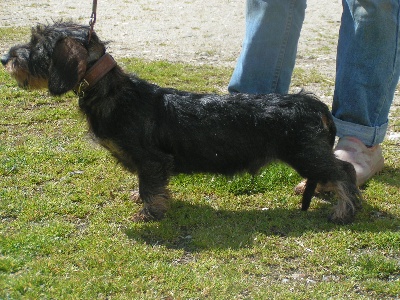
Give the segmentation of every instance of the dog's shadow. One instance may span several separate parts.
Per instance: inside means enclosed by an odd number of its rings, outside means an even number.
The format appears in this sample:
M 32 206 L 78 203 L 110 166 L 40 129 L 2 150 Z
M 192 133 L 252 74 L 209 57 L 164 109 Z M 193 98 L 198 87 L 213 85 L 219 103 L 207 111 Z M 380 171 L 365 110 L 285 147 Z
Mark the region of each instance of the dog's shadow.
M 400 186 L 400 169 L 399 167 L 389 166 L 385 166 L 383 170 L 376 176 L 374 176 L 374 180 L 378 181 L 391 186 L 399 188 Z
M 309 232 L 329 232 L 345 226 L 354 231 L 366 231 L 373 232 L 392 231 L 400 224 L 394 216 L 381 212 L 376 208 L 364 203 L 362 211 L 358 214 L 354 223 L 347 225 L 336 225 L 327 221 L 327 217 L 331 210 L 331 204 L 322 204 L 318 207 L 305 212 L 295 209 L 275 208 L 260 210 L 242 210 L 232 211 L 215 209 L 207 205 L 195 205 L 182 201 L 174 200 L 172 206 L 165 219 L 156 222 L 133 224 L 124 231 L 130 239 L 150 245 L 162 245 L 171 249 L 182 249 L 189 252 L 195 252 L 208 249 L 238 249 L 252 246 L 256 238 L 260 235 L 286 237 L 297 237 Z M 390 221 L 381 221 L 385 219 Z

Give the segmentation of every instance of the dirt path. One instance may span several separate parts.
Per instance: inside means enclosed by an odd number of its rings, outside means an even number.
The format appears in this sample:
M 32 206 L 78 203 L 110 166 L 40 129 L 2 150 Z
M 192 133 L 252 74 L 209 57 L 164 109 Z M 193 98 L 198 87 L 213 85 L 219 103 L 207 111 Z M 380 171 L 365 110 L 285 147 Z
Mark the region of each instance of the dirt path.
M 240 51 L 244 30 L 244 15 L 245 9 L 244 0 L 222 0 L 216 1 L 190 0 L 186 1 L 170 0 L 102 1 L 98 0 L 98 16 L 96 28 L 102 38 L 111 41 L 110 50 L 115 57 L 128 56 L 134 56 L 149 59 L 169 59 L 167 60 L 233 66 Z M 91 0 L 77 2 L 54 0 L 40 2 L 31 0 L 7 0 L 7 10 L 3 4 L 0 10 L 0 26 L 31 26 L 38 22 L 49 22 L 53 19 L 71 19 L 84 23 L 88 22 L 91 12 Z M 305 23 L 303 29 L 299 48 L 299 58 L 308 57 L 314 50 L 325 46 L 331 48 L 331 43 L 336 40 L 341 11 L 341 7 L 337 0 L 309 0 Z M 322 60 L 335 59 L 335 49 L 334 44 L 328 53 L 324 53 Z

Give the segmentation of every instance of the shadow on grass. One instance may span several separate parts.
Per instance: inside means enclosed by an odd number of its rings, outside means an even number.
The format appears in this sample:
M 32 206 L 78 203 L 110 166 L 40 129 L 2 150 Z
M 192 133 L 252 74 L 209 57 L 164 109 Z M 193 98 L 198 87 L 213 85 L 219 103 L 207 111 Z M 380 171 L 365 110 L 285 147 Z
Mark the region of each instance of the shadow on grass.
M 252 246 L 255 236 L 260 235 L 286 237 L 297 237 L 307 233 L 327 232 L 337 230 L 346 229 L 357 232 L 374 232 L 399 231 L 400 223 L 397 218 L 386 213 L 379 213 L 376 208 L 364 203 L 364 209 L 358 214 L 354 223 L 347 225 L 336 225 L 327 221 L 327 217 L 332 208 L 330 204 L 323 204 L 314 210 L 304 212 L 299 210 L 279 208 L 264 210 L 240 210 L 236 211 L 216 210 L 209 206 L 203 205 L 195 205 L 175 200 L 165 219 L 158 222 L 135 224 L 125 231 L 126 235 L 131 239 L 151 245 L 163 245 L 168 248 L 175 249 L 182 249 L 186 251 L 193 252 L 209 249 L 238 249 Z
M 389 166 L 385 166 L 381 173 L 379 175 L 375 176 L 374 175 L 374 180 L 378 181 L 391 186 L 395 187 L 400 188 L 400 168 L 396 167 Z

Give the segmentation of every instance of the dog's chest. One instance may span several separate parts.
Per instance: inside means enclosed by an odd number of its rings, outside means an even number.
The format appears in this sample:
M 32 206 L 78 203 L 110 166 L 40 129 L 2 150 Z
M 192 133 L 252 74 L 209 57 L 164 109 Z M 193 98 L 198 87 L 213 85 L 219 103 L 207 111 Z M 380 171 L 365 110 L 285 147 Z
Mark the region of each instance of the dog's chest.
M 105 148 L 114 155 L 114 156 L 119 157 L 124 155 L 124 152 L 116 143 L 109 139 L 98 139 L 97 142 Z
M 121 164 L 129 170 L 132 171 L 136 171 L 136 165 L 133 160 L 132 157 L 117 144 L 113 141 L 109 139 L 97 139 L 97 142 L 102 146 L 108 150 Z

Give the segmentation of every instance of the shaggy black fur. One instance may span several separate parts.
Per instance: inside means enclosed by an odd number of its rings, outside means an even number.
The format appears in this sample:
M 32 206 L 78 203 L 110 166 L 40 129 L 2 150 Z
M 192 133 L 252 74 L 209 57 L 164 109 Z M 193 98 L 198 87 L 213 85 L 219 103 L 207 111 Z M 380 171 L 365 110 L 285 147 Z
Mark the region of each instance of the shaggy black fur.
M 166 187 L 170 176 L 179 173 L 211 172 L 229 175 L 240 172 L 256 173 L 259 169 L 274 160 L 281 160 L 292 167 L 308 181 L 303 195 L 302 210 L 308 209 L 317 184 L 333 183 L 339 201 L 330 219 L 335 222 L 346 223 L 352 220 L 361 202 L 361 195 L 356 186 L 355 172 L 352 165 L 337 159 L 332 152 L 335 135 L 335 127 L 328 107 L 311 94 L 305 93 L 286 95 L 269 94 L 263 95 L 235 94 L 231 95 L 199 94 L 163 88 L 145 81 L 133 75 L 124 73 L 117 65 L 79 99 L 79 105 L 99 143 L 109 150 L 129 171 L 137 173 L 139 178 L 139 193 L 145 207 L 136 216 L 136 220 L 149 220 L 162 218 L 168 207 L 168 193 Z M 105 45 L 94 32 L 88 44 L 88 27 L 70 23 L 60 22 L 55 24 L 33 28 L 31 42 L 25 45 L 13 47 L 1 62 L 23 87 L 48 87 L 51 94 L 60 95 L 74 88 L 93 64 L 105 54 Z

